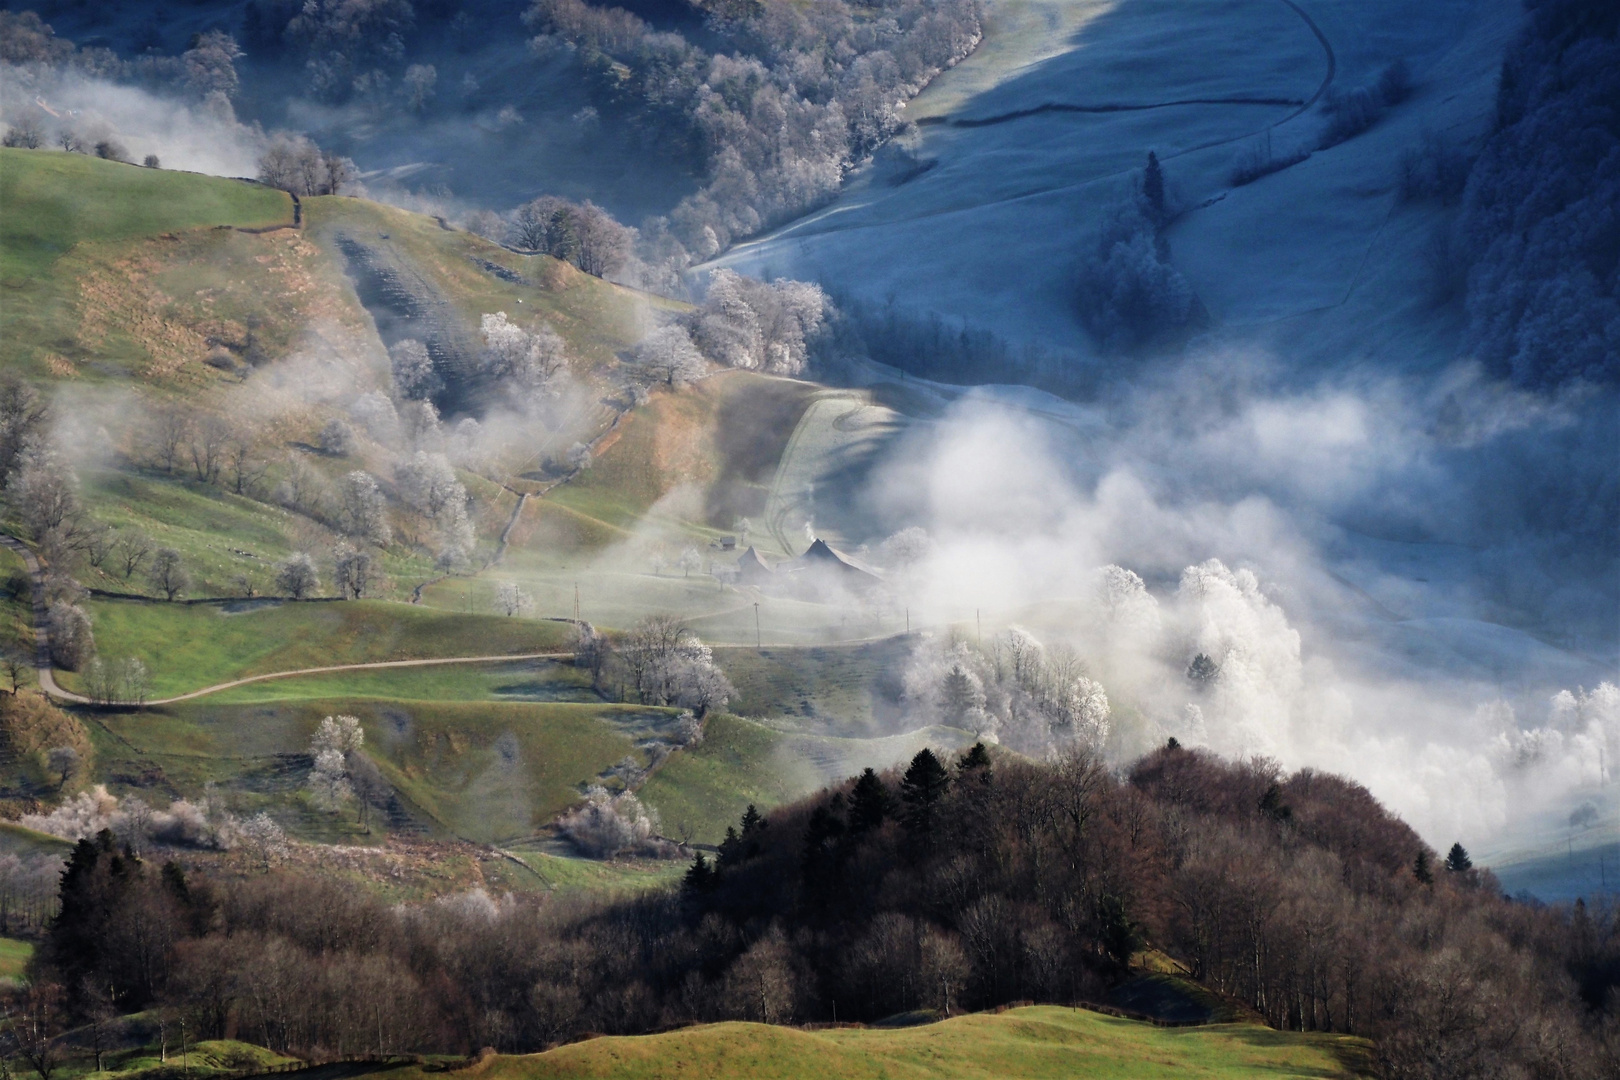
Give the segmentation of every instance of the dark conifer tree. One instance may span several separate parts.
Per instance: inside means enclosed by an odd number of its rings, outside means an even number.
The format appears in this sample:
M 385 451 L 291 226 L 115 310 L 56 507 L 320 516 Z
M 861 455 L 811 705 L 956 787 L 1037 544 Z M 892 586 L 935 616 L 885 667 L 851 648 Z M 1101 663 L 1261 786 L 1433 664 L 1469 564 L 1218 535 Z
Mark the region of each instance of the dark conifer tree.
M 1448 871 L 1455 873 L 1461 873 L 1471 870 L 1473 866 L 1471 859 L 1465 848 L 1459 842 L 1452 844 L 1445 861 L 1445 866 Z
M 984 776 L 988 778 L 991 762 L 986 748 L 982 742 L 976 742 L 969 750 L 965 752 L 959 762 L 959 772 L 966 773 L 977 770 L 984 770 Z
M 849 816 L 850 831 L 857 834 L 877 830 L 892 813 L 893 801 L 891 794 L 872 768 L 866 768 L 852 788 Z
M 914 757 L 902 780 L 901 799 L 904 804 L 902 819 L 907 830 L 922 852 L 931 847 L 936 830 L 937 807 L 949 788 L 950 776 L 931 750 L 924 748 Z
M 1149 151 L 1143 177 L 1143 193 L 1148 203 L 1155 225 L 1163 225 L 1166 215 L 1166 199 L 1164 178 L 1161 166 L 1155 152 Z

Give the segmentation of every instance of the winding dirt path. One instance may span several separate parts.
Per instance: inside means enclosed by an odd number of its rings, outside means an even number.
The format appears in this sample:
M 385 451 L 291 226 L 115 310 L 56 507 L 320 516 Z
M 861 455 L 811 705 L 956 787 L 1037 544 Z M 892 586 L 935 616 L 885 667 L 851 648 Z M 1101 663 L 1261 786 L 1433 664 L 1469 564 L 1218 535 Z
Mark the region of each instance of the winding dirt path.
M 89 699 L 61 689 L 56 682 L 50 656 L 44 585 L 44 569 L 34 552 L 16 537 L 0 533 L 0 544 L 21 557 L 30 575 L 32 596 L 33 624 L 35 635 L 35 666 L 40 687 L 43 692 L 76 702 L 88 703 Z
M 146 705 L 163 705 L 187 701 L 244 685 L 279 679 L 339 672 L 450 665 L 482 664 L 520 661 L 565 659 L 573 655 L 569 652 L 552 651 L 520 654 L 498 654 L 464 657 L 431 658 L 370 662 L 294 669 L 251 676 L 216 684 L 183 694 L 145 701 Z M 36 643 L 35 667 L 41 690 L 47 694 L 73 703 L 94 704 L 90 698 L 65 690 L 56 682 L 50 656 L 44 589 L 44 569 L 34 552 L 16 537 L 0 533 L 0 545 L 18 554 L 23 560 L 30 574 L 33 594 L 33 618 Z
M 431 658 L 361 663 L 288 670 L 252 676 L 217 684 L 180 695 L 146 701 L 147 705 L 164 705 L 191 700 L 240 686 L 271 680 L 337 672 L 449 665 L 479 664 L 535 660 L 557 660 L 572 657 L 571 652 L 540 652 L 542 653 L 508 654 L 445 658 Z M 66 695 L 80 702 L 89 700 L 75 695 Z

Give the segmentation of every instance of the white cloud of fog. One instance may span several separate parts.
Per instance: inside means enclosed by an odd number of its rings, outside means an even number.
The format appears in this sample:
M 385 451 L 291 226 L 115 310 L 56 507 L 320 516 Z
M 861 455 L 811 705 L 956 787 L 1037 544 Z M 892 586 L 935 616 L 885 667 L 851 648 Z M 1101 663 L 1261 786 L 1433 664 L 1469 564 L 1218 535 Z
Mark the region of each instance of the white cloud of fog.
M 1265 365 L 1228 355 L 1196 363 L 1095 407 L 1031 411 L 982 392 L 967 397 L 936 425 L 917 426 L 875 474 L 865 502 L 887 526 L 924 524 L 936 544 L 925 563 L 908 575 L 908 603 L 938 623 L 985 618 L 986 631 L 1015 621 L 1079 647 L 1117 705 L 1120 755 L 1132 756 L 1172 735 L 1229 754 L 1256 754 L 1353 775 L 1436 843 L 1499 844 L 1589 798 L 1620 810 L 1598 773 L 1600 746 L 1611 778 L 1620 748 L 1620 706 L 1552 695 L 1615 678 L 1615 402 L 1586 394 L 1548 402 L 1501 390 L 1463 369 L 1429 387 L 1392 377 L 1302 389 L 1271 383 Z M 1221 677 L 1202 690 L 1185 673 L 1198 652 L 1221 663 Z M 1098 576 L 1110 564 L 1138 572 L 1148 585 L 1133 591 L 1118 572 Z
M 225 176 L 255 176 L 264 138 L 262 132 L 239 123 L 234 116 L 210 110 L 202 104 L 154 94 L 142 89 L 69 72 L 38 74 L 5 66 L 0 73 L 0 117 L 10 124 L 30 115 L 44 126 L 53 145 L 58 130 L 71 129 L 89 144 L 108 136 L 125 146 L 131 161 L 140 162 L 149 154 L 156 154 L 165 168 Z

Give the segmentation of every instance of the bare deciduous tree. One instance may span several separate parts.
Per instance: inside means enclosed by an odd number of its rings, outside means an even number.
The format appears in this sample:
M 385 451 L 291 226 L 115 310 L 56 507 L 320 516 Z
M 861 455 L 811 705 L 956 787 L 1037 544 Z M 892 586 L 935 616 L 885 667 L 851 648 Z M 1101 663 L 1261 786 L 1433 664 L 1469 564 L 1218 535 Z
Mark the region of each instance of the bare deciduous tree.
M 334 559 L 334 584 L 342 597 L 356 600 L 363 599 L 369 590 L 373 590 L 377 586 L 380 567 L 374 555 L 370 551 L 345 544 L 338 547 Z
M 172 473 L 180 461 L 183 450 L 189 440 L 191 429 L 191 418 L 178 406 L 166 406 L 159 409 L 150 417 L 146 432 L 146 439 L 156 462 L 166 473 Z
M 278 589 L 295 600 L 301 600 L 315 593 L 319 587 L 319 575 L 313 558 L 306 552 L 296 552 L 278 566 L 275 582 Z
M 171 602 L 190 587 L 191 581 L 189 573 L 184 566 L 181 554 L 178 550 L 168 547 L 158 548 L 153 556 L 148 578 L 153 587 L 164 594 L 165 599 Z
M 219 478 L 231 432 L 227 424 L 216 417 L 206 417 L 193 426 L 187 441 L 187 448 L 194 472 L 198 480 L 207 483 L 213 483 Z
M 50 412 L 48 406 L 36 388 L 14 372 L 0 373 L 0 486 L 7 484 L 25 445 L 44 436 L 50 424 Z
M 127 528 L 117 533 L 114 545 L 117 558 L 125 579 L 130 579 L 151 552 L 153 545 L 151 539 L 139 529 Z
M 57 788 L 62 789 L 80 765 L 81 757 L 73 747 L 64 745 L 51 748 L 47 754 L 48 769 L 57 776 Z

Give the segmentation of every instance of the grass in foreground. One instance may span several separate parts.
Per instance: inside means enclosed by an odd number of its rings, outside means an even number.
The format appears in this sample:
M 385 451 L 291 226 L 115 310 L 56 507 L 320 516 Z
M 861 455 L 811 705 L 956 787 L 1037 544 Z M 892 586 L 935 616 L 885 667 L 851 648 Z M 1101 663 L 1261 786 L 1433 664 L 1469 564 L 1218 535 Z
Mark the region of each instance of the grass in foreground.
M 485 1080 L 542 1080 L 554 1077 L 647 1080 L 695 1076 L 718 1080 L 797 1080 L 814 1077 L 965 1080 L 996 1078 L 1086 1078 L 1090 1080 L 1155 1080 L 1162 1077 L 1240 1080 L 1257 1078 L 1349 1078 L 1370 1075 L 1367 1043 L 1354 1037 L 1280 1032 L 1257 1025 L 1237 1024 L 1172 1029 L 1054 1006 L 1035 1006 L 994 1014 L 967 1015 L 932 1025 L 895 1030 L 855 1029 L 812 1031 L 745 1023 L 705 1025 L 653 1036 L 600 1038 L 531 1056 L 494 1058 L 478 1071 Z M 413 1080 L 420 1067 L 390 1071 L 399 1080 Z

